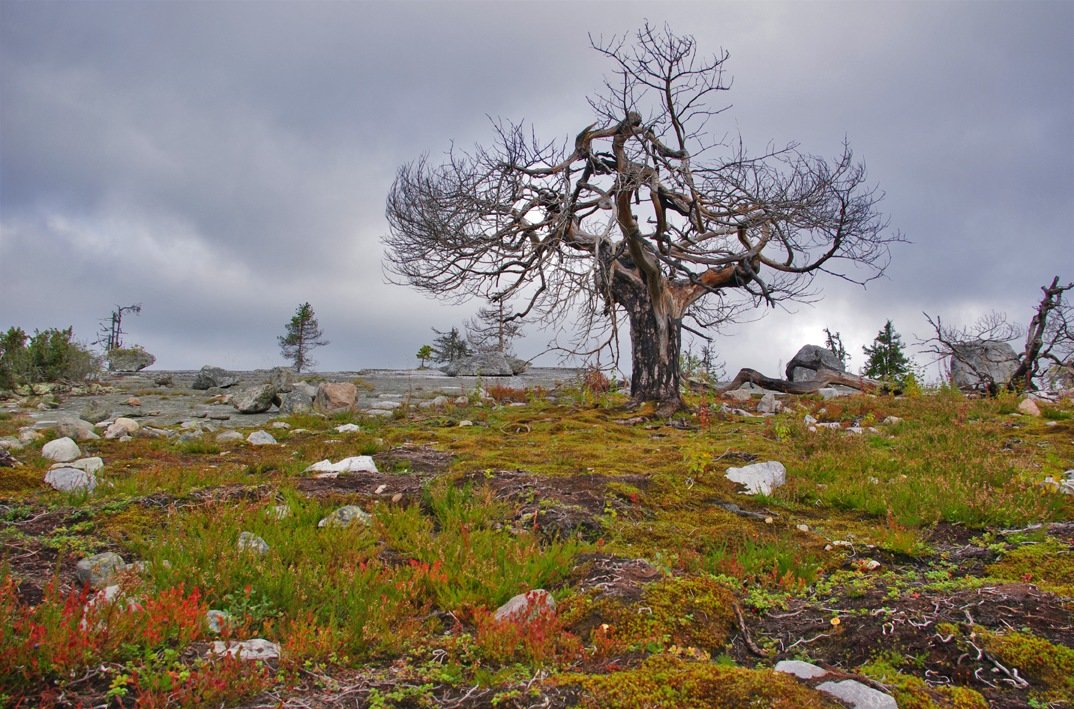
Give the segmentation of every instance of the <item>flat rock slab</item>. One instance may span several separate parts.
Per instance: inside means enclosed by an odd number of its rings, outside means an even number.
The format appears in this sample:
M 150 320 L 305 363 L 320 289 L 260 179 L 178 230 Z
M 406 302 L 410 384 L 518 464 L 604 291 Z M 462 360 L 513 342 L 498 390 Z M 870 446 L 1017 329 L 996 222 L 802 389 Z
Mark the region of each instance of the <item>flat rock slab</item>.
M 898 709 L 898 705 L 894 698 L 878 690 L 872 688 L 855 680 L 844 680 L 837 682 L 825 682 L 815 687 L 819 691 L 824 692 L 845 702 L 855 709 Z

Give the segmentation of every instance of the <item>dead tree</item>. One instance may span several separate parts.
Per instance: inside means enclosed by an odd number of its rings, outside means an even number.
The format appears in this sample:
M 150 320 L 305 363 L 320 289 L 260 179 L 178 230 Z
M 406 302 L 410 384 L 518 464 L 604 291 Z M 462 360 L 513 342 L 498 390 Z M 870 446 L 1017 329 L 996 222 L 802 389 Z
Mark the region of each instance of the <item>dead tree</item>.
M 682 331 L 709 328 L 749 307 L 811 297 L 814 277 L 822 272 L 861 283 L 881 274 L 889 261 L 889 244 L 902 238 L 889 232 L 877 208 L 881 193 L 867 184 L 864 166 L 855 161 L 848 144 L 832 162 L 803 152 L 794 144 L 750 156 L 741 143 L 713 137 L 711 121 L 725 109 L 712 102 L 730 86 L 724 80 L 725 51 L 710 57 L 699 56 L 694 39 L 645 25 L 634 37 L 591 38 L 591 46 L 610 61 L 615 71 L 589 100 L 595 119 L 570 141 L 543 142 L 522 124 L 495 123 L 495 142 L 464 152 L 453 148 L 440 165 L 424 157 L 400 168 L 387 199 L 386 269 L 391 279 L 446 298 L 518 299 L 522 318 L 555 320 L 577 314 L 581 331 L 613 347 L 621 317 L 629 323 L 632 360 L 631 393 L 635 402 L 654 401 L 666 412 L 681 407 L 679 358 Z
M 1043 364 L 1049 362 L 1060 368 L 1070 368 L 1074 363 L 1074 311 L 1063 299 L 1064 293 L 1074 288 L 1074 282 L 1061 286 L 1059 276 L 1055 276 L 1050 284 L 1041 287 L 1042 296 L 1026 329 L 1009 322 L 1006 315 L 993 311 L 968 328 L 945 326 L 940 318 L 924 314 L 935 335 L 922 342 L 926 351 L 955 362 L 973 373 L 987 393 L 994 396 L 1001 391 L 1031 391 L 1037 389 L 1037 382 L 1044 371 Z M 1022 353 L 1015 353 L 1008 366 L 995 366 L 1003 363 L 995 356 L 980 356 L 986 346 L 1007 343 L 1022 338 L 1024 332 L 1025 338 Z

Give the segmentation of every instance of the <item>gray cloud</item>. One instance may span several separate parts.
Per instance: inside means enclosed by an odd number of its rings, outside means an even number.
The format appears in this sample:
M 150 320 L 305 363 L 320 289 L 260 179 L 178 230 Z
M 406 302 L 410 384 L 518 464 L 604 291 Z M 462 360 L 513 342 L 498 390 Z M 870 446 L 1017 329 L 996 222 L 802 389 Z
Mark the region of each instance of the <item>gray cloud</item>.
M 0 1 L 0 327 L 74 326 L 82 339 L 92 339 L 97 322 L 117 303 L 142 302 L 145 310 L 127 329 L 167 367 L 268 366 L 280 362 L 275 339 L 299 302 L 311 301 L 332 344 L 317 353 L 325 369 L 409 365 L 432 327 L 460 323 L 476 306 L 452 308 L 383 282 L 380 267 L 384 196 L 400 163 L 489 138 L 488 115 L 530 120 L 548 138 L 570 137 L 590 121 L 584 100 L 609 67 L 587 45 L 587 34 L 631 32 L 645 17 L 694 34 L 706 51 L 730 50 L 731 105 L 714 128 L 740 134 L 752 148 L 798 139 L 806 150 L 831 155 L 846 136 L 887 196 L 883 207 L 912 243 L 897 249 L 887 277 L 863 290 L 821 279 L 822 302 L 729 329 L 717 344 L 729 366 L 773 369 L 826 326 L 841 330 L 854 353 L 891 317 L 903 334 L 924 333 L 922 309 L 965 321 L 994 307 L 1022 318 L 1051 274 L 1074 278 L 1074 47 L 1074 5 L 1066 2 L 974 3 L 364 3 L 20 3 Z M 523 351 L 536 354 L 547 340 L 531 325 Z

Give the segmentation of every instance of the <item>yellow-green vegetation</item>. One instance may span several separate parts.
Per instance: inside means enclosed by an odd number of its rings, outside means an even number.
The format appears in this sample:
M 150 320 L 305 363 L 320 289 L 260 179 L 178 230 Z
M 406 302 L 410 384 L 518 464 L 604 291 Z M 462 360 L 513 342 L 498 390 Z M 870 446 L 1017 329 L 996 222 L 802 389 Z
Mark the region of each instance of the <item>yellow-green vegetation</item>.
M 899 668 L 906 660 L 896 653 L 884 653 L 858 668 L 859 672 L 889 688 L 900 709 L 987 709 L 989 704 L 980 693 L 967 687 L 940 685 L 931 685 L 919 677 L 901 672 Z
M 691 409 L 668 421 L 628 407 L 622 395 L 582 388 L 555 393 L 496 391 L 504 402 L 525 401 L 525 406 L 493 405 L 471 396 L 464 407 L 404 408 L 391 417 L 291 415 L 273 447 L 218 441 L 212 434 L 179 443 L 169 437 L 83 441 L 83 453 L 106 460 L 95 493 L 69 496 L 43 487 L 42 438 L 17 454 L 24 465 L 0 473 L 0 687 L 0 703 L 139 702 L 148 705 L 236 704 L 267 689 L 277 697 L 362 685 L 355 698 L 371 706 L 434 704 L 468 695 L 506 706 L 541 693 L 584 706 L 836 706 L 808 684 L 767 669 L 777 660 L 808 656 L 884 684 L 904 707 L 982 707 L 995 689 L 952 671 L 978 645 L 1031 681 L 1027 694 L 1043 702 L 1071 701 L 1074 665 L 1059 622 L 1074 592 L 1070 535 L 1047 526 L 1074 517 L 1074 501 L 1039 483 L 1074 466 L 1074 404 L 1047 406 L 1041 419 L 1013 415 L 1017 400 L 967 400 L 951 391 L 907 397 L 791 398 L 776 417 L 745 417 L 724 413 L 713 395 L 690 397 Z M 123 595 L 143 610 L 125 617 L 119 604 L 83 623 L 90 595 L 74 583 L 74 563 L 104 549 L 143 563 L 122 578 Z M 225 639 L 260 637 L 281 644 L 284 657 L 272 666 L 206 658 L 208 609 L 226 612 Z M 765 496 L 746 496 L 724 476 L 727 468 L 769 459 L 785 463 L 788 483 Z M 542 588 L 552 592 L 558 609 L 517 621 L 494 618 L 495 609 L 513 596 Z M 377 455 L 380 472 L 316 480 L 303 471 L 318 460 Z M 969 635 L 960 608 L 974 608 L 981 597 L 1006 614 Z M 359 505 L 371 519 L 339 528 L 318 523 L 343 505 Z M 27 417 L 0 415 L 0 436 L 17 435 Z M 1003 595 L 1027 583 L 1038 587 L 1021 607 Z M 269 545 L 264 555 L 238 546 L 244 531 Z M 1021 612 L 1044 598 L 1049 616 Z M 840 428 L 808 429 L 806 414 Z M 339 434 L 336 425 L 354 422 L 360 431 Z M 437 459 L 407 458 L 407 452 L 432 452 Z
M 1074 597 L 1074 546 L 1051 537 L 1047 537 L 1034 543 L 1028 543 L 1005 552 L 1000 561 L 989 566 L 987 570 L 990 575 L 999 579 L 1032 582 L 1044 590 L 1068 597 Z
M 979 633 L 986 649 L 993 653 L 1006 666 L 1018 668 L 1033 684 L 1037 698 L 1049 702 L 1061 702 L 1067 705 L 1074 704 L 1074 647 L 1059 646 L 1031 633 L 1014 631 L 1006 632 L 991 632 L 980 628 Z
M 788 675 L 776 673 L 769 670 L 754 670 L 715 663 L 702 657 L 691 657 L 692 653 L 684 653 L 662 654 L 648 658 L 638 668 L 605 674 L 565 674 L 554 680 L 558 684 L 578 684 L 583 690 L 579 705 L 588 709 L 611 708 L 659 707 L 671 709 L 761 707 L 792 709 L 834 708 L 841 705 L 798 683 Z

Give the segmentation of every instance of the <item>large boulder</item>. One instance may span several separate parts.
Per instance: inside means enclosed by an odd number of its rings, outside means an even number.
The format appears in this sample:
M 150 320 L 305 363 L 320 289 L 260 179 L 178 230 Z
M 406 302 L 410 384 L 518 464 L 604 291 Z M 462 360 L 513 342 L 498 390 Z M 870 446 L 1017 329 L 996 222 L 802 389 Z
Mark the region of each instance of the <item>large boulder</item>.
M 355 410 L 357 399 L 357 387 L 351 382 L 323 382 L 318 386 L 314 401 L 314 407 L 317 411 L 327 414 L 332 414 Z
M 817 345 L 804 345 L 786 366 L 786 376 L 788 381 L 796 382 L 811 381 L 815 379 L 818 372 L 822 370 L 829 370 L 842 373 L 846 371 L 839 359 L 832 351 L 825 347 Z
M 44 478 L 44 482 L 56 490 L 69 493 L 82 492 L 92 492 L 97 484 L 96 476 L 92 473 L 72 466 L 54 467 L 47 472 Z
M 308 412 L 312 409 L 314 398 L 317 392 L 317 388 L 305 382 L 298 382 L 293 384 L 291 390 L 281 396 L 281 402 L 279 406 L 282 413 L 304 413 Z
M 231 396 L 231 403 L 240 413 L 251 414 L 264 413 L 270 409 L 277 397 L 277 390 L 276 385 L 271 382 L 244 389 Z
M 514 367 L 503 352 L 484 352 L 452 361 L 440 369 L 449 376 L 511 376 L 515 374 Z
M 986 391 L 995 386 L 1003 386 L 1009 381 L 1018 365 L 1018 357 L 1010 343 L 991 340 L 982 340 L 953 344 L 950 365 L 952 383 L 960 389 Z
M 231 373 L 221 368 L 208 365 L 204 365 L 195 377 L 191 387 L 196 390 L 204 390 L 215 387 L 222 388 L 226 388 L 235 385 L 239 380 L 238 376 Z
M 106 356 L 109 370 L 116 372 L 137 372 L 150 366 L 156 361 L 154 356 L 138 346 L 133 348 L 118 348 L 109 350 Z

